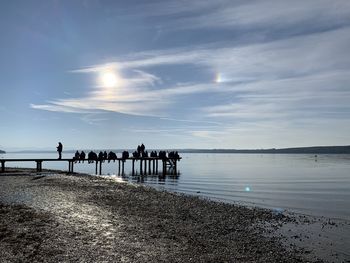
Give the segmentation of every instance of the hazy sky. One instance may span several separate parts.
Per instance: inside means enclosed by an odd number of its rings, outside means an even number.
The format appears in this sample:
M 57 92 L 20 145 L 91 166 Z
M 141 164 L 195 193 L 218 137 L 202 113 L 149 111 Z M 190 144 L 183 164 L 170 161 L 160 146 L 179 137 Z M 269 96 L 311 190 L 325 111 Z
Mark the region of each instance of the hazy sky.
M 58 141 L 62 141 L 66 149 L 93 148 L 131 148 L 142 142 L 149 148 L 259 148 L 321 145 L 350 145 L 350 0 L 276 0 L 254 1 L 247 0 L 135 1 L 83 1 L 35 0 L 21 1 L 0 1 L 0 149 L 55 148 Z

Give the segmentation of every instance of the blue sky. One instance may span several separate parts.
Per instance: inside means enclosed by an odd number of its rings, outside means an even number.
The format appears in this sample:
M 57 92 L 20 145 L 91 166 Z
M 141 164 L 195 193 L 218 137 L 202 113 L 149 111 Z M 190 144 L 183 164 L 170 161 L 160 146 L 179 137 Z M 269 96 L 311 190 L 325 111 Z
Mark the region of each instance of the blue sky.
M 277 0 L 255 1 L 212 0 L 170 1 L 88 1 L 31 0 L 27 1 L 0 1 L 0 115 L 0 149 L 19 149 L 54 148 L 58 141 L 62 141 L 66 149 L 97 148 L 131 148 L 142 142 L 149 148 L 260 148 L 323 145 L 349 145 L 350 127 L 350 0 L 336 0 L 285 1 Z

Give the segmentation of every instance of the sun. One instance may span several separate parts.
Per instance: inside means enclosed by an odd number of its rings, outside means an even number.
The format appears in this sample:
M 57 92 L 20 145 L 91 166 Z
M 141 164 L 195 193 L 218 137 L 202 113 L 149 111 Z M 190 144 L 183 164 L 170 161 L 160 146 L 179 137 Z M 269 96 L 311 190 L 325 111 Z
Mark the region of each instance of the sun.
M 118 79 L 117 75 L 114 72 L 108 71 L 101 73 L 101 81 L 103 86 L 106 87 L 110 88 L 115 87 L 118 83 Z

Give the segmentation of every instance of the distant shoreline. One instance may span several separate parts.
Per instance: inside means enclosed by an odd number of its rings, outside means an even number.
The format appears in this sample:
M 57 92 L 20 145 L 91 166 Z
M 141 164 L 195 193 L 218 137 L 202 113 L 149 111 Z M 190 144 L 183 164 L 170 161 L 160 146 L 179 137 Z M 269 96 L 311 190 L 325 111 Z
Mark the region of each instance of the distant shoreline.
M 168 151 L 177 151 L 180 153 L 213 153 L 236 154 L 350 154 L 350 145 L 345 146 L 321 146 L 303 147 L 283 148 L 275 149 L 277 148 L 265 149 L 165 149 Z M 9 151 L 8 153 L 56 153 L 56 151 L 40 150 L 25 150 L 21 151 Z M 125 149 L 92 149 L 94 151 L 98 151 L 103 150 L 121 152 L 125 150 Z M 65 153 L 73 153 L 77 150 L 66 150 Z M 90 151 L 91 149 L 77 149 L 79 150 Z M 158 150 L 160 149 L 150 149 L 147 151 Z M 131 152 L 135 149 L 126 149 Z M 0 150 L 0 153 L 6 153 L 6 152 Z
M 248 154 L 252 153 L 269 154 L 350 154 L 350 146 L 317 146 L 313 147 L 302 147 L 288 148 L 274 149 L 276 148 L 268 149 L 188 149 L 178 150 L 179 152 L 184 153 L 231 153 Z

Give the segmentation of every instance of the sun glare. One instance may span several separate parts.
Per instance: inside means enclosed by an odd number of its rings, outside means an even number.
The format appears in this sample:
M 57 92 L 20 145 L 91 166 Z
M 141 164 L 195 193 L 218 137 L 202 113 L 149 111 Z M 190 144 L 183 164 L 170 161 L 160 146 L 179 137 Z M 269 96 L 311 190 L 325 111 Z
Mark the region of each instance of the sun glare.
M 108 88 L 115 87 L 118 83 L 118 79 L 117 75 L 113 72 L 107 71 L 109 72 L 103 72 L 101 76 L 101 81 L 103 86 L 106 87 L 110 87 Z
M 216 83 L 222 83 L 223 82 L 223 78 L 221 73 L 216 73 L 215 80 Z

